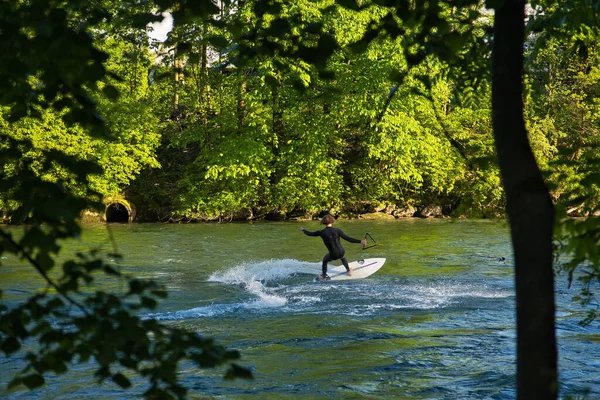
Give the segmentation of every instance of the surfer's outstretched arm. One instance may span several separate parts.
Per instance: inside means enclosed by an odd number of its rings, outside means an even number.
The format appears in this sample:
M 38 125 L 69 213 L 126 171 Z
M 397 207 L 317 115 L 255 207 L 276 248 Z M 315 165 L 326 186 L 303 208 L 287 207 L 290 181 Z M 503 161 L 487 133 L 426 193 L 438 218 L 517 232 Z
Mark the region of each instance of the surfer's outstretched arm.
M 307 230 L 302 227 L 301 229 L 300 227 L 300 231 L 309 236 L 319 236 L 319 231 L 312 232 Z
M 350 237 L 343 232 L 344 231 L 339 230 L 339 233 L 340 237 L 349 242 L 354 243 L 362 243 L 364 246 L 367 242 L 366 239 L 361 240 Z

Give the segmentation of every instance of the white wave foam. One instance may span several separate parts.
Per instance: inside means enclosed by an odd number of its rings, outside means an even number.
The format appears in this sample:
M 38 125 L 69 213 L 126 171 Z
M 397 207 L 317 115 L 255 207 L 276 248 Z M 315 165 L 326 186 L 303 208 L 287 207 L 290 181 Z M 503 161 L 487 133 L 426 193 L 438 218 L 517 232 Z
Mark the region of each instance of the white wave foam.
M 408 285 L 405 290 L 388 291 L 388 300 L 392 300 L 386 305 L 392 309 L 399 308 L 436 309 L 449 307 L 463 301 L 480 301 L 478 299 L 501 299 L 513 296 L 512 291 L 490 287 L 486 285 L 481 285 L 453 282 L 451 282 L 435 283 L 428 285 L 416 284 L 418 285 Z
M 181 310 L 172 312 L 149 314 L 144 317 L 159 320 L 178 320 L 198 318 L 215 317 L 222 315 L 234 313 L 244 309 L 249 310 L 262 310 L 267 308 L 280 307 L 284 306 L 287 302 L 286 298 L 265 294 L 261 294 L 257 300 L 251 301 L 244 303 L 225 304 L 213 305 L 185 310 Z
M 216 271 L 209 276 L 208 281 L 225 283 L 230 284 L 244 284 L 251 281 L 272 281 L 279 280 L 293 276 L 299 273 L 319 273 L 321 264 L 317 263 L 304 262 L 292 259 L 272 259 L 261 261 L 244 263 L 228 269 Z
M 284 307 L 290 300 L 294 303 L 307 304 L 322 301 L 317 297 L 292 295 L 288 300 L 287 286 L 281 284 L 276 287 L 267 287 L 268 282 L 281 281 L 299 274 L 317 274 L 320 268 L 320 263 L 304 262 L 292 259 L 273 259 L 257 262 L 247 262 L 230 268 L 217 271 L 210 275 L 207 281 L 223 283 L 228 285 L 239 286 L 254 298 L 245 302 L 230 304 L 219 304 L 172 312 L 151 314 L 145 317 L 163 320 L 177 320 L 194 318 L 211 317 L 247 310 L 258 311 Z
M 267 308 L 279 307 L 283 306 L 287 303 L 287 299 L 285 297 L 274 294 L 265 286 L 259 281 L 254 280 L 250 280 L 244 284 L 247 291 L 257 296 L 258 299 L 248 303 L 245 303 L 245 307 L 254 309 Z
M 429 297 L 446 298 L 450 298 L 473 297 L 494 299 L 497 298 L 505 298 L 514 294 L 509 291 L 490 288 L 485 285 L 480 286 L 476 286 L 472 284 L 468 284 L 451 282 L 434 285 L 422 286 L 422 285 L 411 287 L 414 291 Z
M 161 313 L 152 313 L 145 316 L 146 319 L 167 320 L 178 320 L 208 317 L 213 317 L 235 311 L 240 305 L 235 304 L 233 305 L 214 305 L 203 307 L 197 307 L 192 309 Z
M 216 271 L 208 277 L 208 281 L 213 282 L 218 282 L 233 285 L 240 285 L 248 292 L 256 297 L 256 299 L 243 304 L 242 307 L 250 309 L 257 309 L 283 307 L 287 304 L 288 300 L 284 295 L 276 294 L 277 290 L 266 286 L 266 282 L 280 281 L 284 279 L 292 277 L 300 273 L 316 273 L 319 269 L 320 263 L 314 263 L 304 262 L 292 259 L 272 259 L 261 261 L 244 263 L 228 269 Z
M 184 263 L 187 261 L 183 259 L 168 258 L 163 261 L 165 263 Z

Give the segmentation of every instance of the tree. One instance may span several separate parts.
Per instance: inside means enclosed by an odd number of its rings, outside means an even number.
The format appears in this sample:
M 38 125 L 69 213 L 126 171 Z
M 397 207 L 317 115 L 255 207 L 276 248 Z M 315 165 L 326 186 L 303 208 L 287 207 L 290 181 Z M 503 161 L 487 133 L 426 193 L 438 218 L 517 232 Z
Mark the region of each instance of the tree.
M 523 113 L 523 61 L 525 2 L 520 0 L 506 0 L 497 4 L 494 17 L 494 37 L 492 61 L 492 115 L 498 160 L 505 190 L 515 262 L 515 272 L 517 315 L 517 394 L 519 398 L 556 399 L 558 390 L 553 267 L 553 242 L 554 208 L 546 185 L 538 167 L 529 143 Z

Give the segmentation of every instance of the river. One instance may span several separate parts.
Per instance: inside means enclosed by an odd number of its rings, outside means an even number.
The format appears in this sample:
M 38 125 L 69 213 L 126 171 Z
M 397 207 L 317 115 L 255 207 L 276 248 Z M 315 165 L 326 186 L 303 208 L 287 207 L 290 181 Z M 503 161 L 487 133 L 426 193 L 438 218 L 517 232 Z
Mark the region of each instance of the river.
M 368 231 L 379 245 L 363 251 L 360 245 L 343 242 L 349 260 L 371 257 L 386 257 L 386 264 L 375 275 L 363 280 L 317 283 L 309 276 L 294 273 L 311 266 L 318 272 L 325 249 L 320 239 L 303 235 L 298 228 L 320 229 L 317 221 L 211 224 L 145 224 L 111 225 L 112 242 L 104 225 L 85 225 L 84 235 L 65 249 L 65 255 L 94 246 L 110 251 L 114 245 L 125 258 L 120 263 L 121 269 L 158 280 L 168 289 L 169 295 L 152 314 L 145 315 L 216 338 L 218 342 L 242 353 L 240 364 L 252 368 L 255 380 L 223 381 L 224 369 L 198 370 L 187 364 L 179 373 L 192 398 L 249 399 L 319 399 L 336 398 L 359 399 L 515 399 L 515 302 L 511 246 L 505 221 L 471 220 L 410 219 L 383 222 L 365 221 L 337 221 L 335 226 L 360 239 Z M 589 399 L 600 398 L 600 321 L 588 326 L 579 326 L 586 313 L 570 299 L 578 290 L 567 286 L 565 276 L 557 276 L 557 320 L 561 397 L 586 395 Z M 122 392 L 111 381 L 97 386 L 91 376 L 94 367 L 84 363 L 63 376 L 49 377 L 47 386 L 34 391 L 0 391 L 0 396 L 9 399 L 103 399 L 138 398 L 144 387 Z M 4 257 L 0 273 L 6 301 L 16 301 L 34 290 L 39 281 L 15 261 Z M 22 367 L 18 357 L 0 357 L 0 383 L 4 388 L 12 375 Z

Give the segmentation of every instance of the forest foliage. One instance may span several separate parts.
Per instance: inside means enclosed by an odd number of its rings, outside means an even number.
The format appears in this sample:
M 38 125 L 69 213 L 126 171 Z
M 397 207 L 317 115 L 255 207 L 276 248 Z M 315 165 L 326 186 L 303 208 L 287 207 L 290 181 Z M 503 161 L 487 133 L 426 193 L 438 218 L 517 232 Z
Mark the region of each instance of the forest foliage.
M 107 76 L 96 83 L 98 94 L 93 95 L 112 138 L 89 138 L 78 125 L 66 126 L 62 121 L 69 108 L 40 110 L 13 124 L 6 110 L 0 114 L 4 133 L 16 139 L 31 139 L 34 149 L 27 156 L 40 165 L 44 150 L 56 149 L 99 164 L 104 171 L 90 178 L 91 188 L 103 198 L 126 196 L 138 207 L 138 221 L 283 218 L 313 215 L 329 211 L 346 216 L 390 206 L 387 210 L 438 206 L 449 216 L 491 217 L 503 212 L 505 200 L 494 155 L 490 116 L 489 50 L 480 44 L 490 43 L 492 14 L 477 20 L 470 29 L 447 40 L 448 52 L 472 48 L 463 58 L 477 58 L 478 76 L 431 56 L 415 68 L 409 66 L 406 35 L 392 34 L 368 38 L 375 24 L 386 15 L 386 7 L 376 2 L 357 11 L 335 5 L 333 1 L 276 3 L 279 17 L 256 18 L 269 12 L 250 2 L 224 2 L 211 14 L 181 17 L 164 44 L 150 39 L 147 25 L 139 24 L 149 7 L 128 9 L 126 15 L 92 26 L 96 48 L 104 53 Z M 538 32 L 539 18 L 532 10 L 526 58 L 526 120 L 538 163 L 548 172 L 547 178 L 557 203 L 571 200 L 576 193 L 598 197 L 597 185 L 585 185 L 597 151 L 598 136 L 598 49 L 595 31 L 583 29 L 569 36 Z M 315 56 L 310 37 L 301 37 L 300 52 L 293 59 L 281 51 L 243 58 L 239 50 L 249 28 L 271 30 L 274 37 L 281 25 L 296 23 L 290 31 L 311 27 L 335 43 L 325 65 L 313 65 L 325 55 Z M 581 201 L 570 206 L 570 214 L 584 215 L 589 212 Z M 281 48 L 299 46 L 293 36 L 277 39 Z M 0 206 L 5 212 L 17 206 L 3 195 Z M 57 170 L 45 172 L 49 180 L 61 175 Z M 101 95 L 120 92 L 118 99 Z M 252 21 L 260 21 L 265 26 L 255 27 Z
M 331 8 L 333 2 L 310 2 L 278 3 L 280 18 L 263 18 L 261 29 L 276 31 L 288 15 L 299 26 L 314 26 L 335 42 L 336 48 L 323 66 L 314 66 L 311 37 L 277 39 L 281 49 L 272 50 L 273 54 L 258 54 L 249 61 L 236 53 L 235 29 L 258 20 L 253 14 L 267 12 L 246 1 L 242 8 L 221 10 L 229 25 L 216 27 L 206 24 L 200 29 L 196 20 L 176 27 L 166 44 L 172 50 L 151 67 L 156 80 L 150 85 L 148 99 L 162 99 L 154 112 L 160 119 L 161 144 L 156 157 L 162 168 L 146 168 L 125 191 L 139 205 L 142 218 L 183 220 L 234 219 L 312 215 L 331 210 L 342 215 L 373 211 L 391 205 L 400 210 L 410 207 L 440 206 L 446 214 L 488 217 L 502 212 L 505 202 L 495 158 L 492 133 L 489 74 L 483 73 L 475 78 L 437 58 L 430 57 L 417 67 L 407 65 L 406 36 L 380 35 L 361 45 L 361 40 L 386 13 L 386 7 L 373 4 L 357 12 L 340 7 Z M 581 184 L 587 163 L 579 161 L 595 156 L 594 143 L 597 138 L 597 47 L 591 37 L 583 52 L 576 36 L 567 41 L 555 35 L 542 35 L 532 30 L 528 38 L 526 74 L 526 115 L 531 141 L 539 163 L 547 172 L 555 201 L 565 201 L 578 190 L 588 193 L 589 185 Z M 456 38 L 449 45 L 461 50 L 467 41 L 490 43 L 491 17 L 478 20 L 472 31 Z M 479 57 L 479 72 L 489 69 L 489 53 L 477 47 L 482 54 L 466 54 Z M 285 56 L 285 47 L 304 49 L 293 58 Z M 582 202 L 569 209 L 571 214 L 585 215 Z M 578 168 L 567 168 L 568 163 L 578 164 Z

